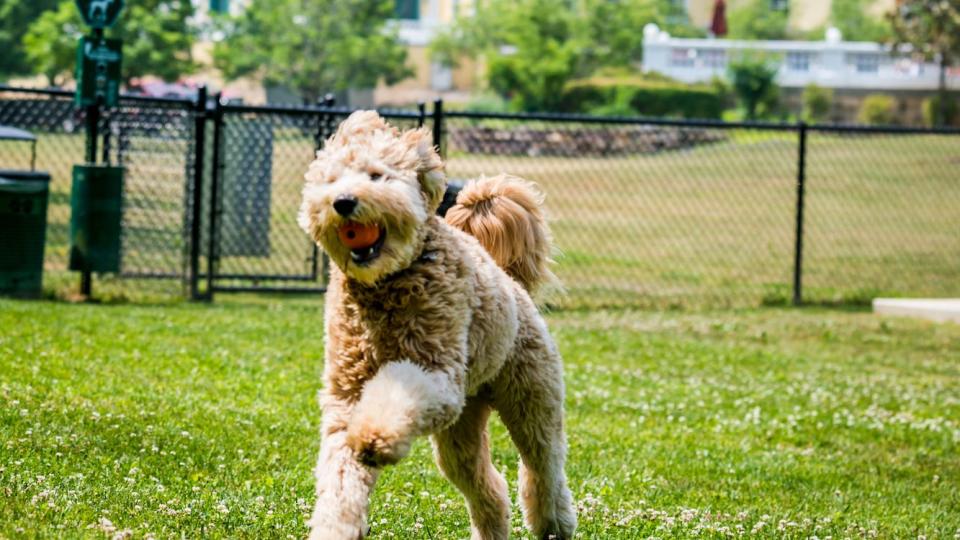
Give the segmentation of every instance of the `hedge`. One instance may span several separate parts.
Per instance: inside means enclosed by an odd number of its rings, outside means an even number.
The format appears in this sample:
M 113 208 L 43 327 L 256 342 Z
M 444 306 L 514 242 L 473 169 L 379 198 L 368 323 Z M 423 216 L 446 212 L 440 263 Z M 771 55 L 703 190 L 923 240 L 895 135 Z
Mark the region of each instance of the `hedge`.
M 723 111 L 723 97 L 712 87 L 701 85 L 686 85 L 678 82 L 633 76 L 635 77 L 594 77 L 572 81 L 566 85 L 561 101 L 561 107 L 566 112 L 591 113 L 600 111 L 621 110 L 613 104 L 621 104 L 634 113 L 643 116 L 719 119 Z

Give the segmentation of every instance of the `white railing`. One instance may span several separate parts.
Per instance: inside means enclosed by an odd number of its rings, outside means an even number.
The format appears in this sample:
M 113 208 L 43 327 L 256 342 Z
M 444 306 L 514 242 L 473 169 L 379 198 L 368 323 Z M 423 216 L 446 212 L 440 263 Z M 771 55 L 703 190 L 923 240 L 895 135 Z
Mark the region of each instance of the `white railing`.
M 648 24 L 644 29 L 644 42 L 642 68 L 645 72 L 657 72 L 684 82 L 706 82 L 715 77 L 726 77 L 729 62 L 750 51 L 770 56 L 771 60 L 779 63 L 778 84 L 785 87 L 803 87 L 812 83 L 831 88 L 891 90 L 930 90 L 938 88 L 939 70 L 938 65 L 913 61 L 904 55 L 896 55 L 884 44 L 868 42 L 844 42 L 839 31 L 834 28 L 828 29 L 825 41 L 750 41 L 719 39 L 694 39 L 674 38 L 653 24 Z M 949 88 L 960 89 L 960 69 L 948 70 L 947 83 Z

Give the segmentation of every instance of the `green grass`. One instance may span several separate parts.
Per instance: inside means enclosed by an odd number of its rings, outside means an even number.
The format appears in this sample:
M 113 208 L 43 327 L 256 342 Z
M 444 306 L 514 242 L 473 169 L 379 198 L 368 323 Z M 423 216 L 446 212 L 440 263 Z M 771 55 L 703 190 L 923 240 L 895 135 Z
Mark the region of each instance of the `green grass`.
M 566 361 L 570 483 L 579 505 L 580 538 L 724 537 L 728 534 L 767 538 L 850 537 L 953 538 L 960 526 L 960 326 L 878 317 L 865 312 L 772 309 L 689 313 L 610 311 L 563 311 L 547 317 Z M 216 305 L 81 305 L 0 300 L 0 537 L 103 538 L 109 524 L 136 537 L 303 537 L 310 504 L 320 415 L 315 399 L 322 367 L 321 300 L 236 297 Z M 373 538 L 466 538 L 467 511 L 457 493 L 435 470 L 427 441 L 419 441 L 409 459 L 383 474 L 372 505 Z M 492 422 L 494 460 L 515 490 L 517 457 L 500 422 Z

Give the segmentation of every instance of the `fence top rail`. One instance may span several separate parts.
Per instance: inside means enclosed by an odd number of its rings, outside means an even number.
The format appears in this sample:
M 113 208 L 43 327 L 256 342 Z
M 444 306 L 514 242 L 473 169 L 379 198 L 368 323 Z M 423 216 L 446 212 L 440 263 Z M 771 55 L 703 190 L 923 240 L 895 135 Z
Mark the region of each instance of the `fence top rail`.
M 745 121 L 734 122 L 704 119 L 679 119 L 648 117 L 602 116 L 572 113 L 510 113 L 443 110 L 443 116 L 447 118 L 464 118 L 480 120 L 501 120 L 580 123 L 589 124 L 652 125 L 677 127 L 721 129 L 746 129 L 776 131 L 798 131 L 802 129 L 827 133 L 855 133 L 933 135 L 960 135 L 960 128 L 950 127 L 925 127 L 888 125 L 880 126 L 849 124 L 817 124 Z M 349 107 L 253 105 L 231 104 L 220 104 L 223 112 L 299 115 L 307 116 L 324 114 L 346 116 L 357 110 Z M 195 106 L 195 99 L 158 97 L 124 94 L 119 97 L 125 102 L 191 106 Z M 28 88 L 0 84 L 0 92 L 28 94 L 62 97 L 73 97 L 73 91 L 56 88 Z M 426 113 L 414 110 L 384 108 L 377 112 L 388 119 L 426 120 Z
M 927 135 L 960 135 L 960 128 L 950 127 L 925 127 L 911 126 L 879 125 L 841 124 L 811 124 L 807 126 L 807 130 L 829 133 L 860 133 L 887 134 L 894 135 L 898 134 Z
M 357 110 L 349 107 L 296 106 L 262 105 L 222 104 L 220 109 L 224 112 L 237 113 L 282 114 L 311 116 L 325 114 L 340 116 L 347 116 Z M 385 108 L 376 111 L 385 118 L 418 120 L 423 116 L 417 111 Z
M 160 97 L 124 94 L 120 96 L 121 104 L 124 102 L 143 103 L 149 103 L 171 105 L 180 105 L 186 107 L 192 107 L 196 103 L 196 99 L 186 98 Z
M 72 98 L 75 96 L 74 91 L 55 88 L 34 88 L 18 87 L 6 85 L 0 85 L 0 92 L 3 92 Z M 195 104 L 195 100 L 187 98 L 159 97 L 127 94 L 121 94 L 120 97 L 121 102 L 170 104 L 182 105 L 186 106 Z
M 4 92 L 52 96 L 65 97 L 70 97 L 74 96 L 74 92 L 57 88 L 35 88 L 19 87 L 2 84 L 0 84 L 0 92 Z
M 678 127 L 694 127 L 724 129 L 752 129 L 782 131 L 794 131 L 800 128 L 800 124 L 790 123 L 762 122 L 727 122 L 719 120 L 699 119 L 701 120 L 660 118 L 652 117 L 600 116 L 572 113 L 500 113 L 465 111 L 445 111 L 444 116 L 448 118 L 519 120 L 550 122 L 562 122 L 633 125 L 660 125 Z
M 736 122 L 702 119 L 676 119 L 649 117 L 599 116 L 569 113 L 496 113 L 465 111 L 444 111 L 444 117 L 452 118 L 491 119 L 606 124 L 639 125 L 657 125 L 677 127 L 689 127 L 723 129 L 747 129 L 777 131 L 798 131 L 802 129 L 825 132 L 852 132 L 888 134 L 960 135 L 960 128 L 944 127 L 928 127 L 885 125 L 878 126 L 853 124 L 809 124 L 802 122 L 788 123 L 745 121 Z

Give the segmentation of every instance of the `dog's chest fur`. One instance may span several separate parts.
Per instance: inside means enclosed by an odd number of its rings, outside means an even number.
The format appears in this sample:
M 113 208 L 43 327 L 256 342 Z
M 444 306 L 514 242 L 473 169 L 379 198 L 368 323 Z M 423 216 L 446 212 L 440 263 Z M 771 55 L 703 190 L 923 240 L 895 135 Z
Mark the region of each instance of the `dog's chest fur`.
M 520 287 L 498 268 L 475 239 L 436 220 L 430 223 L 422 255 L 409 267 L 372 288 L 350 280 L 333 268 L 327 310 L 327 358 L 326 375 L 328 390 L 338 397 L 352 401 L 358 399 L 363 386 L 384 363 L 409 359 L 429 370 L 441 369 L 464 375 L 468 395 L 476 392 L 481 385 L 493 378 L 506 361 L 517 335 L 517 309 L 515 295 Z

